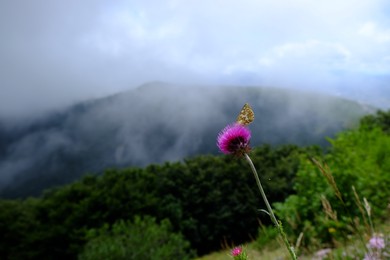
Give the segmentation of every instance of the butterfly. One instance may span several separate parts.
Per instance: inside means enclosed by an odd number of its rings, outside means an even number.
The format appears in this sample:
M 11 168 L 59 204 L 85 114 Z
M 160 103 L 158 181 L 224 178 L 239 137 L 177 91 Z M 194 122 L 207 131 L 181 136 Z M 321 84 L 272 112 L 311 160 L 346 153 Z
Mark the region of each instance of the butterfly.
M 251 123 L 254 119 L 254 113 L 252 109 L 248 103 L 246 103 L 241 110 L 236 120 L 237 123 L 243 125 L 247 125 Z

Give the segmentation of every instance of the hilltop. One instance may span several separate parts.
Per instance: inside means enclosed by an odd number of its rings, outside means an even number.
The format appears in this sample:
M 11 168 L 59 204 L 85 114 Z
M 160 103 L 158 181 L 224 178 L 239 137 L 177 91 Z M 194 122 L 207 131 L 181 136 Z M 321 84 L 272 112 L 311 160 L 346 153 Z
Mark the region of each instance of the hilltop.
M 355 126 L 361 116 L 374 111 L 373 109 L 353 101 L 315 93 L 273 88 L 232 86 L 214 87 L 199 86 L 187 87 L 175 86 L 164 83 L 150 83 L 131 90 L 103 98 L 85 101 L 63 110 L 27 122 L 15 124 L 12 127 L 5 122 L 0 122 L 0 196 L 5 197 L 20 197 L 39 194 L 43 189 L 71 182 L 88 172 L 99 173 L 110 167 L 117 168 L 133 166 L 145 166 L 149 164 L 180 160 L 186 157 L 202 154 L 218 154 L 215 139 L 219 131 L 227 124 L 232 122 L 244 103 L 250 103 L 257 117 L 251 127 L 253 133 L 252 146 L 264 144 L 327 145 L 326 137 L 332 137 L 340 131 Z

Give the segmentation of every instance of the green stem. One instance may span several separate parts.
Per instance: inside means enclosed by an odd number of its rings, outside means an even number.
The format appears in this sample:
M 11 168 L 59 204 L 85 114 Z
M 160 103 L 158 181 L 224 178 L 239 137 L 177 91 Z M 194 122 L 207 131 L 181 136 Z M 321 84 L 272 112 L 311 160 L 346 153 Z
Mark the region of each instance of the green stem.
M 260 192 L 263 199 L 265 203 L 269 214 L 273 223 L 274 223 L 278 230 L 289 252 L 292 259 L 297 260 L 297 257 L 293 249 L 293 247 L 291 247 L 286 235 L 283 230 L 282 226 L 276 218 L 271 207 L 270 203 L 269 203 L 262 186 L 255 167 L 252 161 L 249 156 L 245 152 L 245 157 L 249 164 L 251 168 L 257 183 Z

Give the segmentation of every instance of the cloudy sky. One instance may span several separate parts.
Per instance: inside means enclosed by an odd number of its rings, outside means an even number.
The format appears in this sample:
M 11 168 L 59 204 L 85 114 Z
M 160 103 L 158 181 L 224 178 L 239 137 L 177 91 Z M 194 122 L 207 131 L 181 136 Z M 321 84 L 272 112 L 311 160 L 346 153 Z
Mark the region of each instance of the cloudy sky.
M 150 81 L 164 81 L 181 84 L 201 84 L 214 85 L 223 84 L 277 86 L 318 90 L 336 95 L 348 96 L 385 107 L 390 107 L 390 2 L 386 0 L 334 0 L 322 1 L 300 0 L 287 1 L 275 0 L 181 0 L 152 1 L 70 0 L 0 0 L 0 117 L 12 117 L 45 111 L 85 99 L 99 97 L 131 88 Z

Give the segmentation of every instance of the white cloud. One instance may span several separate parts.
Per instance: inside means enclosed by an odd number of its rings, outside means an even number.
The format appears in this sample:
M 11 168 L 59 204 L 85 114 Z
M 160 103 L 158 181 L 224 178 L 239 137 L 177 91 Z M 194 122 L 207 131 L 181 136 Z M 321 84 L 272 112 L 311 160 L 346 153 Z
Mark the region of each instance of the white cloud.
M 47 0 L 25 1 L 0 1 L 0 56 L 0 85 L 3 92 L 0 98 L 0 116 L 17 111 L 32 111 L 31 107 L 51 108 L 57 104 L 68 104 L 74 101 L 115 92 L 152 80 L 193 83 L 209 83 L 262 84 L 279 85 L 282 79 L 288 84 L 314 86 L 313 88 L 331 89 L 350 82 L 340 76 L 344 73 L 357 73 L 361 75 L 389 74 L 390 30 L 390 2 L 383 0 L 312 1 L 308 0 L 287 1 L 273 0 L 245 0 L 239 1 L 227 0 L 205 1 L 199 0 L 177 1 L 126 1 L 90 0 L 80 1 L 72 0 L 61 2 Z M 19 95 L 23 101 L 23 106 L 10 99 Z M 309 80 L 307 71 L 311 72 Z
M 331 64 L 345 61 L 351 56 L 351 52 L 346 48 L 342 45 L 338 43 L 321 42 L 317 40 L 310 40 L 305 42 L 299 43 L 287 43 L 280 46 L 273 48 L 272 52 L 277 59 L 287 59 L 292 58 L 296 60 L 304 60 L 313 61 L 319 64 Z
M 367 22 L 360 28 L 359 33 L 360 35 L 368 37 L 377 42 L 382 43 L 389 43 L 390 41 L 390 29 L 381 29 L 373 22 Z

